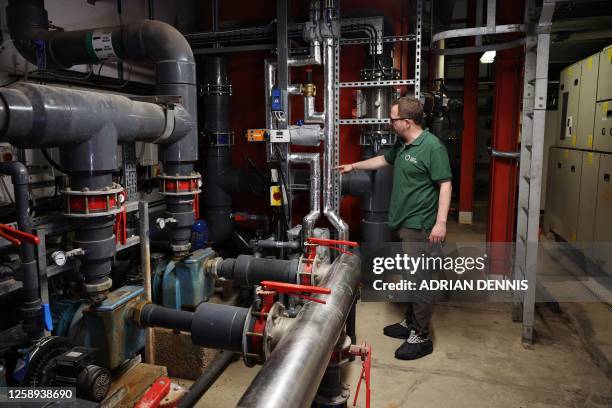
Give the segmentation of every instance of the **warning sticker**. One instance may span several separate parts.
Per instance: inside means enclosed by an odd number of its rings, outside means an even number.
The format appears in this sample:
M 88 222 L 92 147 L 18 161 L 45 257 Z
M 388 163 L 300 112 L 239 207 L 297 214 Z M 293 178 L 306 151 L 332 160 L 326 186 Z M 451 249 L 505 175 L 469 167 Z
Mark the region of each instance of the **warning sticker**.
M 116 54 L 113 47 L 112 40 L 112 32 L 109 30 L 94 30 L 92 34 L 92 47 L 95 54 L 97 58 L 101 61 L 113 61 L 119 59 Z

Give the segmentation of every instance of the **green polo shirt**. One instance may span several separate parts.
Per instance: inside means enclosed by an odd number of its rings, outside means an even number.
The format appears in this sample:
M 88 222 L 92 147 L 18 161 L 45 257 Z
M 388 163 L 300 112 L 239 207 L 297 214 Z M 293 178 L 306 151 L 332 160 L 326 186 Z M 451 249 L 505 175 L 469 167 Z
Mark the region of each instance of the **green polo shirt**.
M 400 137 L 391 150 L 387 151 L 384 156 L 385 160 L 394 166 L 394 174 L 393 185 L 389 210 L 389 226 L 395 230 L 401 228 L 425 229 L 429 231 L 434 225 L 436 220 L 439 197 L 439 183 L 452 179 L 448 155 L 446 149 L 439 139 L 427 130 L 423 130 L 421 134 L 408 145 Z

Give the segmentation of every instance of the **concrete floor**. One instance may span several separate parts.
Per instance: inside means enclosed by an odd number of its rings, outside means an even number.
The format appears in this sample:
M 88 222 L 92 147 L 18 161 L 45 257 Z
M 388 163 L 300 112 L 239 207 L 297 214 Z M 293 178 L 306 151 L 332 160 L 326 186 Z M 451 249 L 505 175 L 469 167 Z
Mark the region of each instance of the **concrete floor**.
M 373 347 L 372 382 L 372 407 L 598 407 L 612 407 L 612 328 L 610 324 L 611 306 L 599 303 L 561 305 L 564 313 L 555 314 L 545 308 L 538 308 L 535 324 L 538 341 L 531 350 L 521 346 L 521 324 L 511 322 L 510 303 L 469 304 L 440 304 L 436 306 L 433 319 L 434 353 L 424 358 L 411 362 L 396 360 L 393 353 L 402 341 L 384 337 L 381 332 L 384 326 L 401 320 L 403 311 L 400 305 L 380 303 L 359 303 L 357 311 L 357 334 L 359 341 L 368 341 Z M 260 367 L 246 368 L 240 361 L 231 365 L 201 400 L 196 407 L 234 407 Z M 449 240 L 460 242 L 484 240 L 484 227 L 480 226 L 463 226 L 449 224 Z M 357 361 L 347 367 L 348 380 L 354 393 L 361 365 Z M 365 407 L 363 386 L 357 406 Z

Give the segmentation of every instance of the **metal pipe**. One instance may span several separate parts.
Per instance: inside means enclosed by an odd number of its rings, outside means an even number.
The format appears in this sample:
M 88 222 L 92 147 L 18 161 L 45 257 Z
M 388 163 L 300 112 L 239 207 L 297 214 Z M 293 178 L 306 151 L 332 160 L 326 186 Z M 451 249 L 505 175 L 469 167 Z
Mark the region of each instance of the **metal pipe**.
M 305 56 L 300 56 L 290 57 L 288 60 L 288 67 L 299 67 L 315 65 L 322 65 L 321 50 L 321 46 L 320 41 L 314 40 L 310 44 L 310 51 L 309 55 Z
M 192 385 L 184 396 L 180 400 L 176 408 L 190 408 L 195 406 L 196 404 L 205 393 L 214 383 L 217 379 L 224 371 L 238 356 L 238 354 L 232 352 L 221 350 L 213 360 L 206 366 L 205 370 Z
M 257 240 L 254 245 L 255 247 L 263 249 L 289 249 L 296 250 L 300 248 L 300 243 L 297 241 L 277 241 L 270 239 L 264 240 Z
M 32 243 L 22 242 L 20 249 L 22 280 L 23 285 L 22 294 L 23 301 L 21 311 L 23 319 L 22 327 L 32 341 L 43 337 L 44 333 L 41 310 L 40 285 L 35 256 L 37 247 Z M 17 217 L 17 226 L 19 230 L 29 234 L 33 234 L 33 226 L 29 210 L 29 174 L 25 165 L 20 162 L 0 162 L 0 173 L 10 176 L 14 188 L 15 206 Z
M 304 96 L 304 123 L 308 123 L 325 124 L 325 111 L 321 112 L 316 112 L 315 107 L 315 96 Z
M 291 153 L 288 157 L 288 162 L 309 164 L 310 168 L 310 212 L 303 217 L 303 238 L 305 239 L 313 236 L 315 225 L 319 218 L 321 211 L 321 191 L 320 180 L 321 176 L 320 171 L 320 157 L 319 153 Z
M 288 95 L 293 96 L 297 95 L 301 95 L 302 91 L 302 84 L 289 84 L 287 89 Z
M 149 225 L 149 217 L 148 202 L 140 200 L 138 209 L 139 219 L 140 254 L 141 260 L 141 273 L 143 277 L 143 283 L 145 295 L 145 300 L 152 303 L 151 264 L 150 248 Z M 154 364 L 154 334 L 152 328 L 147 328 L 145 332 L 145 362 L 149 364 Z
M 325 142 L 324 153 L 323 188 L 324 214 L 332 225 L 337 231 L 340 240 L 346 240 L 349 236 L 349 227 L 335 211 L 334 198 L 334 191 L 338 191 L 339 189 L 335 182 L 338 178 L 336 174 L 335 166 L 338 165 L 336 156 L 337 148 L 335 141 L 335 117 L 336 113 L 335 104 L 335 49 L 334 38 L 330 37 L 325 39 L 324 44 L 324 69 L 325 91 L 324 102 L 326 115 L 324 125 Z
M 356 296 L 360 278 L 360 261 L 358 256 L 343 254 L 333 262 L 330 270 L 322 280 L 321 286 L 332 290 L 328 296 L 315 295 L 325 299 L 326 303 L 307 302 L 301 310 L 291 328 L 280 341 L 238 403 L 238 407 L 309 407 L 317 392 L 318 387 L 328 365 L 331 353 L 336 344 Z

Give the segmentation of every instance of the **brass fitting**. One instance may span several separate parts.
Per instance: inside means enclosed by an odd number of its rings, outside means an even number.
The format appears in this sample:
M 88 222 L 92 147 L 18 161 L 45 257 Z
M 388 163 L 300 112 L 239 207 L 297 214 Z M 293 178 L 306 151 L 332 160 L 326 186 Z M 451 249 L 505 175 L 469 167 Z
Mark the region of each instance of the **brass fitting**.
M 310 84 L 303 84 L 302 87 L 302 91 L 303 95 L 308 97 L 312 97 L 316 96 L 316 85 L 312 83 L 308 83 Z
M 143 329 L 147 327 L 141 324 L 141 317 L 142 311 L 146 305 L 150 304 L 152 303 L 146 300 L 139 300 L 131 309 L 131 316 L 132 320 L 136 323 L 137 326 Z

